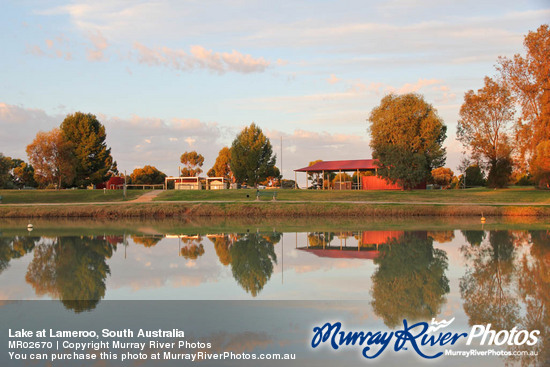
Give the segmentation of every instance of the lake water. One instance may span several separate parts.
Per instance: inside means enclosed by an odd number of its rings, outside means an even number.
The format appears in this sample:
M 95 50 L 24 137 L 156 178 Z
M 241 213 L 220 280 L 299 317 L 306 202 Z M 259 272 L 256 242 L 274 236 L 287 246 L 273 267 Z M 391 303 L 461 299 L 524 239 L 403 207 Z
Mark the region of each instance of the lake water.
M 215 301 L 240 301 L 240 307 L 272 307 L 272 303 L 257 303 L 258 300 L 280 302 L 286 307 L 299 308 L 293 313 L 296 324 L 307 317 L 297 317 L 306 310 L 311 323 L 329 320 L 347 320 L 350 325 L 368 325 L 376 330 L 402 328 L 404 318 L 410 322 L 454 319 L 453 329 L 463 330 L 479 324 L 491 324 L 493 330 L 541 330 L 541 339 L 535 347 L 507 347 L 502 349 L 536 351 L 538 356 L 487 357 L 469 360 L 469 364 L 482 366 L 515 363 L 526 365 L 548 365 L 550 353 L 550 224 L 538 221 L 497 222 L 490 220 L 482 225 L 479 220 L 415 219 L 404 220 L 351 220 L 307 219 L 260 221 L 203 220 L 193 221 L 33 221 L 34 229 L 27 231 L 27 221 L 13 220 L 0 223 L 0 299 L 5 301 L 47 299 L 56 300 L 56 307 L 73 316 L 98 313 L 112 301 L 129 300 L 153 301 L 166 300 L 189 301 L 210 301 L 202 304 L 205 308 L 214 307 Z M 446 365 L 463 365 L 464 360 L 446 356 Z M 273 315 L 274 324 L 281 309 L 279 305 Z M 308 360 L 318 360 L 308 351 Z

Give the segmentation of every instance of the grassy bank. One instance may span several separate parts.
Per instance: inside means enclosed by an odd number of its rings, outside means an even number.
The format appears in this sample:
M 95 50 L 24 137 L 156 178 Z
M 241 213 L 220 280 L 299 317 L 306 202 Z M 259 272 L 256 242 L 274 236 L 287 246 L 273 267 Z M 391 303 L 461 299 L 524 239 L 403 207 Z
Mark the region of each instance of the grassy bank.
M 0 218 L 53 217 L 138 218 L 258 217 L 329 217 L 426 216 L 482 216 L 533 216 L 550 217 L 550 192 L 528 188 L 515 188 L 500 190 L 477 189 L 461 190 L 375 191 L 337 191 L 281 190 L 277 191 L 277 202 L 272 202 L 269 197 L 263 197 L 260 202 L 255 202 L 255 190 L 191 191 L 176 191 L 172 190 L 161 193 L 154 202 L 142 203 L 122 202 L 122 192 L 118 190 L 108 191 L 104 194 L 102 190 L 23 191 L 11 190 L 2 190 L 3 202 L 0 206 Z M 148 192 L 140 190 L 128 191 L 128 201 Z
M 22 204 L 45 203 L 75 203 L 98 202 L 114 202 L 123 201 L 123 194 L 121 190 L 105 190 L 105 194 L 103 190 L 0 190 L 0 196 L 2 196 L 2 204 Z M 149 191 L 147 190 L 127 190 L 127 200 L 132 200 Z
M 411 231 L 422 230 L 434 231 L 465 230 L 506 230 L 512 228 L 518 230 L 548 230 L 549 225 L 546 220 L 529 217 L 507 217 L 489 218 L 485 224 L 481 224 L 478 217 L 381 217 L 368 219 L 353 217 L 291 217 L 263 218 L 245 217 L 237 218 L 202 217 L 198 218 L 171 218 L 161 219 L 131 218 L 114 220 L 108 219 L 62 218 L 32 218 L 34 229 L 30 234 L 26 229 L 30 219 L 17 218 L 3 219 L 0 224 L 0 236 L 44 236 L 48 237 L 63 236 L 147 235 L 186 234 L 246 233 L 250 231 L 269 232 L 277 231 L 282 232 L 333 232 L 373 230 L 407 230 Z
M 475 188 L 463 190 L 428 190 L 394 191 L 390 190 L 356 191 L 288 190 L 277 190 L 277 201 L 363 201 L 386 202 L 421 202 L 444 203 L 461 203 L 465 202 L 476 203 L 550 203 L 550 191 L 544 190 L 537 190 L 532 187 L 515 187 L 507 189 L 494 190 L 483 188 Z M 247 201 L 255 199 L 256 190 L 247 190 L 216 190 L 212 191 L 206 190 L 199 191 L 171 190 L 162 193 L 154 200 L 159 201 Z M 270 199 L 267 197 L 261 198 L 266 201 Z
M 308 203 L 264 202 L 230 203 L 168 203 L 154 202 L 150 203 L 106 204 L 98 205 L 93 204 L 38 206 L 0 206 L 0 217 L 9 218 L 65 217 L 122 218 L 190 218 L 213 217 L 242 217 L 265 218 L 292 217 L 372 217 L 441 216 L 479 216 L 483 213 L 485 217 L 496 216 L 550 216 L 550 206 L 491 206 L 471 205 L 467 206 L 449 205 L 375 204 L 318 202 Z

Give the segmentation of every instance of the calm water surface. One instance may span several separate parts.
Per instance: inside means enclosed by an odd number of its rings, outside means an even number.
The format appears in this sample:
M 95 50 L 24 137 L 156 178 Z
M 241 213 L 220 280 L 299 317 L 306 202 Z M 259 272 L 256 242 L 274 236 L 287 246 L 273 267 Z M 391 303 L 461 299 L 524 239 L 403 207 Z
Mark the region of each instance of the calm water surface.
M 503 223 L 493 222 L 482 224 L 475 220 L 452 222 L 416 219 L 407 221 L 345 221 L 301 220 L 289 222 L 158 222 L 37 221 L 30 233 L 26 228 L 27 222 L 13 221 L 0 224 L 0 299 L 7 300 L 47 299 L 60 300 L 66 309 L 76 313 L 93 310 L 104 300 L 244 300 L 361 301 L 361 308 L 350 310 L 358 319 L 370 319 L 389 328 L 398 327 L 404 320 L 456 319 L 458 325 L 492 324 L 494 329 L 540 329 L 545 337 L 538 347 L 539 357 L 521 360 L 524 365 L 545 365 L 550 357 L 550 226 L 543 222 Z

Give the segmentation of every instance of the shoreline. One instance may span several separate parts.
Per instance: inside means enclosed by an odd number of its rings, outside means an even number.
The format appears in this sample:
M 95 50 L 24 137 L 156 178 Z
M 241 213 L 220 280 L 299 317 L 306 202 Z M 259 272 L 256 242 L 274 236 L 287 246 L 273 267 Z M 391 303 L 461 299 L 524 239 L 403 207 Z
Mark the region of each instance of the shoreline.
M 444 217 L 522 217 L 550 217 L 550 205 L 546 204 L 539 205 L 515 203 L 484 204 L 430 203 L 372 203 L 350 202 L 286 202 L 282 201 L 272 202 L 214 202 L 210 201 L 196 202 L 165 202 L 158 201 L 145 203 L 85 203 L 39 204 L 0 204 L 0 218 L 155 218 L 159 219 L 168 218 L 218 217 L 222 218 L 245 217 L 271 218 L 276 217 L 380 217 L 410 217 L 421 216 Z

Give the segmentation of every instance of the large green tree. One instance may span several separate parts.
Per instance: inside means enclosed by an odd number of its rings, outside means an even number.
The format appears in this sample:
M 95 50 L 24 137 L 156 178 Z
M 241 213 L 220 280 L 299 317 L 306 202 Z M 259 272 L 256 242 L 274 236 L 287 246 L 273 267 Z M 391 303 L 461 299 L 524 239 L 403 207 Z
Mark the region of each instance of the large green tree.
M 382 99 L 380 105 L 374 108 L 369 116 L 371 139 L 370 145 L 373 150 L 373 157 L 378 160 L 378 174 L 393 183 L 399 183 L 404 189 L 411 189 L 429 178 L 432 169 L 440 167 L 445 163 L 446 151 L 442 144 L 446 136 L 446 127 L 431 104 L 427 103 L 421 95 L 412 93 L 402 95 L 390 94 Z
M 104 182 L 107 178 L 111 170 L 115 167 L 111 153 L 111 149 L 107 147 L 105 127 L 99 122 L 94 114 L 77 112 L 68 115 L 61 124 L 61 129 L 65 140 L 73 143 L 73 153 L 76 159 L 76 170 L 74 182 L 75 186 L 86 186 L 90 184 L 96 184 Z
M 504 85 L 488 77 L 484 79 L 484 87 L 475 92 L 471 90 L 464 95 L 464 102 L 460 110 L 460 117 L 457 128 L 457 138 L 470 152 L 473 159 L 478 162 L 482 162 L 489 171 L 489 184 L 493 187 L 501 187 L 506 185 L 511 172 L 510 168 L 512 147 L 511 142 L 511 128 L 513 123 L 515 111 L 512 95 Z
M 263 181 L 270 176 L 275 176 L 275 168 L 276 157 L 273 155 L 272 146 L 268 138 L 264 135 L 262 131 L 256 124 L 252 123 L 249 127 L 244 128 L 237 136 L 232 144 L 231 151 L 231 169 L 235 176 L 236 181 L 240 183 L 246 183 L 250 186 L 256 186 L 259 182 Z
M 12 164 L 12 161 L 10 157 L 5 157 L 1 152 L 0 155 L 0 188 L 8 188 L 11 181 L 10 178 L 10 172 Z

